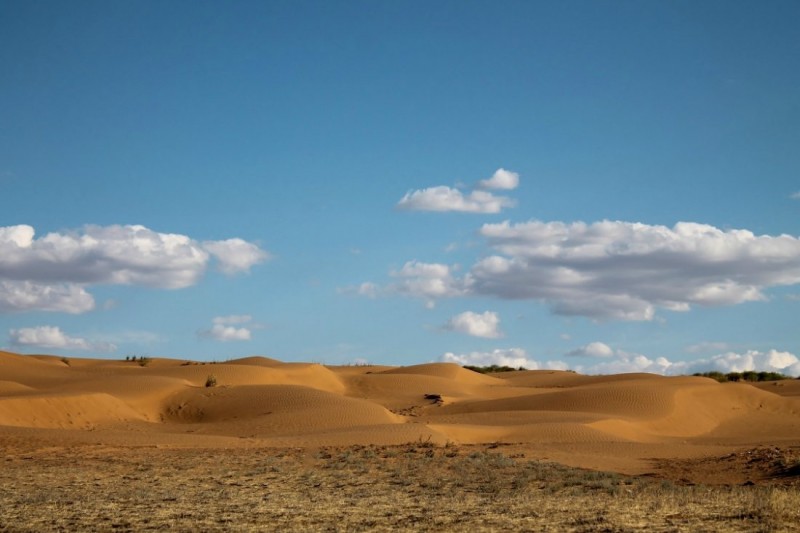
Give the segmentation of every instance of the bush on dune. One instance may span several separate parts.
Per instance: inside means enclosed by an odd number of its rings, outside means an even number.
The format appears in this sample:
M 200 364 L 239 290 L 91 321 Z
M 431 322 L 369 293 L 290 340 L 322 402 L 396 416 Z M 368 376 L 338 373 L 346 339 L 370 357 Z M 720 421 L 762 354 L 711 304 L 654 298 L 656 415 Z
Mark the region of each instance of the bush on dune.
M 753 371 L 723 373 L 716 371 L 709 371 L 711 372 L 695 373 L 692 376 L 706 377 L 714 379 L 719 382 L 755 382 L 774 381 L 787 379 L 791 379 L 790 377 L 776 372 L 767 372 L 763 371 L 759 372 Z

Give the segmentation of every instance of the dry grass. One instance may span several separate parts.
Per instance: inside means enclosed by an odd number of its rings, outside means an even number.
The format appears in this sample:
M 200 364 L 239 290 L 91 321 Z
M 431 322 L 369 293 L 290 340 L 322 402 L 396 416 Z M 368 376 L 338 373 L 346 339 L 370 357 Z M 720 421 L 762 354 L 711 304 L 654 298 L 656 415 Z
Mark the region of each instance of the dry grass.
M 33 450 L 29 453 L 5 454 L 0 471 L 0 531 L 105 530 L 173 530 L 414 531 L 800 531 L 800 492 L 793 486 L 682 486 L 663 480 L 581 470 L 507 455 L 492 447 L 437 447 L 422 442 L 396 447 L 361 447 L 303 450 L 247 449 L 224 450 L 82 447 Z

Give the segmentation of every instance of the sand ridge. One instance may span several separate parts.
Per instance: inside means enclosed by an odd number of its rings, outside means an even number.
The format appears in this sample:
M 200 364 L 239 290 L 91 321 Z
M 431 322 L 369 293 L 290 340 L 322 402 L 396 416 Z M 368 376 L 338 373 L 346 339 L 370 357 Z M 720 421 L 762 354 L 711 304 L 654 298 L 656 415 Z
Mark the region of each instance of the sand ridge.
M 329 367 L 317 364 L 292 363 L 256 356 L 212 364 L 162 358 L 142 362 L 68 358 L 0 352 L 0 439 L 37 434 L 43 439 L 178 446 L 318 446 L 364 444 L 395 444 L 421 440 L 440 443 L 476 444 L 498 442 L 512 443 L 531 454 L 578 466 L 613 469 L 633 473 L 648 471 L 653 459 L 698 457 L 762 444 L 800 445 L 800 380 L 761 384 L 721 383 L 701 377 L 666 377 L 647 374 L 587 376 L 565 371 L 522 371 L 485 375 L 445 362 L 402 367 L 364 366 Z M 206 387 L 210 375 L 216 380 L 216 386 Z

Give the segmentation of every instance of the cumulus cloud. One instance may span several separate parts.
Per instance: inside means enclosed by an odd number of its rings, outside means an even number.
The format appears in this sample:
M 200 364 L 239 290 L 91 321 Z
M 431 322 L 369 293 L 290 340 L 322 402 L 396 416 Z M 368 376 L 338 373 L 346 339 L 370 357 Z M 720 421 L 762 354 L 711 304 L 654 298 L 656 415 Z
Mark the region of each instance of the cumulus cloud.
M 268 253 L 261 249 L 256 245 L 238 238 L 234 238 L 220 241 L 205 241 L 202 246 L 207 251 L 216 259 L 219 270 L 226 274 L 232 275 L 243 272 L 247 272 L 255 265 L 263 262 L 270 258 Z
M 439 263 L 425 263 L 417 261 L 409 261 L 399 270 L 390 272 L 391 277 L 396 280 L 383 289 L 384 293 L 405 295 L 425 299 L 431 307 L 436 299 L 449 298 L 464 295 L 468 293 L 467 283 L 464 279 L 458 278 L 455 274 L 457 267 Z
M 614 359 L 591 365 L 579 365 L 575 367 L 575 370 L 581 373 L 590 375 L 603 374 L 638 373 L 638 372 L 647 373 L 663 374 L 672 373 L 679 374 L 683 373 L 674 364 L 664 357 L 660 357 L 655 359 L 651 359 L 644 355 L 636 353 L 630 353 L 620 350 L 615 350 Z
M 448 352 L 443 355 L 440 360 L 443 362 L 455 363 L 460 365 L 481 366 L 489 366 L 493 365 L 517 368 L 522 367 L 529 370 L 533 370 L 544 368 L 558 370 L 563 370 L 567 369 L 567 365 L 560 361 L 551 361 L 541 364 L 530 358 L 525 350 L 521 348 L 510 348 L 508 349 L 496 349 L 492 351 L 482 352 L 472 352 L 465 354 L 459 354 Z
M 612 374 L 634 372 L 644 372 L 668 375 L 689 375 L 700 372 L 717 371 L 724 373 L 733 372 L 756 371 L 778 372 L 790 376 L 800 376 L 800 360 L 794 354 L 773 349 L 765 352 L 750 350 L 743 353 L 729 352 L 691 361 L 671 361 L 664 357 L 650 358 L 645 355 L 616 350 L 613 359 L 592 365 L 577 365 L 574 370 L 586 374 Z
M 361 284 L 355 289 L 357 294 L 371 298 L 375 298 L 378 294 L 379 288 L 376 284 L 369 282 L 365 282 Z
M 12 329 L 8 332 L 11 345 L 19 347 L 31 347 L 49 349 L 58 349 L 103 352 L 113 352 L 118 348 L 113 344 L 105 342 L 92 342 L 83 338 L 69 336 L 61 331 L 59 327 L 49 326 L 39 326 L 28 328 Z
M 680 222 L 671 227 L 616 221 L 603 221 L 590 224 L 534 221 L 514 224 L 507 222 L 483 225 L 480 230 L 490 251 L 462 275 L 446 265 L 413 261 L 390 275 L 398 280 L 381 292 L 423 297 L 432 306 L 438 297 L 479 296 L 518 300 L 526 299 L 544 302 L 557 315 L 582 316 L 597 320 L 647 321 L 655 319 L 658 309 L 685 313 L 695 306 L 730 306 L 748 302 L 766 300 L 765 289 L 800 284 L 800 238 L 789 235 L 756 235 L 746 229 L 723 230 L 707 224 Z
M 0 280 L 0 313 L 21 312 L 33 310 L 60 312 L 75 314 L 84 313 L 95 308 L 95 299 L 79 285 L 67 283 L 49 284 L 34 283 L 29 281 L 6 281 Z
M 342 294 L 361 296 L 373 299 L 378 297 L 386 292 L 386 289 L 373 282 L 364 282 L 355 286 L 349 286 L 337 288 L 337 293 Z
M 464 333 L 472 336 L 486 338 L 497 338 L 502 337 L 502 333 L 499 329 L 500 320 L 497 313 L 489 311 L 480 314 L 468 311 L 452 317 L 445 325 L 443 329 Z
M 447 352 L 440 358 L 444 362 L 450 362 L 462 365 L 487 366 L 493 365 L 515 367 L 522 367 L 532 370 L 541 369 L 566 370 L 570 368 L 582 374 L 594 375 L 630 373 L 649 373 L 665 375 L 689 375 L 700 372 L 717 371 L 724 373 L 733 372 L 758 371 L 776 372 L 793 377 L 800 377 L 800 359 L 792 353 L 773 349 L 766 351 L 750 350 L 742 353 L 728 352 L 715 355 L 711 357 L 689 361 L 672 361 L 664 357 L 651 358 L 643 354 L 627 352 L 623 350 L 613 349 L 602 343 L 591 343 L 581 350 L 587 352 L 593 351 L 587 348 L 592 344 L 603 345 L 596 348 L 597 353 L 602 352 L 601 361 L 591 364 L 569 365 L 559 359 L 540 363 L 528 356 L 523 348 L 498 349 L 491 351 L 462 354 Z
M 680 373 L 691 373 L 709 371 L 719 371 L 724 373 L 733 372 L 756 371 L 777 372 L 792 376 L 800 376 L 800 359 L 792 353 L 773 349 L 766 352 L 754 350 L 749 350 L 743 353 L 729 352 L 719 354 L 707 359 L 702 359 L 687 363 L 675 365 L 677 369 L 684 370 Z
M 219 269 L 228 274 L 243 272 L 268 258 L 268 254 L 253 244 L 239 239 L 199 243 L 185 235 L 160 233 L 139 225 L 86 226 L 80 230 L 47 234 L 36 239 L 34 228 L 27 225 L 0 227 L 0 311 L 45 311 L 84 312 L 94 308 L 94 301 L 84 288 L 96 284 L 138 285 L 155 288 L 178 289 L 196 284 L 202 276 L 213 256 Z
M 466 195 L 457 189 L 444 186 L 438 186 L 409 192 L 398 202 L 397 207 L 404 210 L 421 211 L 454 212 L 493 214 L 501 212 L 503 208 L 515 206 L 515 201 L 507 197 L 494 195 L 486 191 L 473 191 Z
M 248 328 L 242 327 L 238 328 L 233 326 L 227 326 L 219 324 L 214 324 L 212 328 L 206 331 L 203 336 L 219 341 L 225 342 L 232 341 L 247 341 L 251 339 L 251 332 Z
M 518 224 L 485 224 L 480 231 L 490 247 L 503 255 L 492 255 L 477 262 L 470 271 L 470 288 L 474 293 L 510 299 L 534 299 L 547 302 L 556 314 L 586 316 L 598 319 L 653 320 L 657 308 L 686 312 L 692 305 L 719 306 L 766 299 L 762 291 L 767 287 L 800 283 L 800 239 L 789 235 L 757 236 L 746 230 L 722 230 L 708 225 L 682 222 L 672 228 L 635 223 L 604 221 L 592 224 L 532 221 Z
M 230 315 L 212 318 L 212 328 L 201 330 L 197 333 L 201 337 L 223 342 L 236 341 L 247 341 L 251 339 L 251 333 L 252 326 L 245 327 L 241 324 L 249 324 L 252 320 L 251 315 Z
M 489 189 L 495 189 L 512 190 L 518 187 L 519 183 L 519 175 L 518 173 L 499 168 L 490 179 L 482 180 L 478 183 L 482 188 Z
M 591 342 L 591 343 L 571 351 L 566 354 L 568 356 L 579 357 L 610 357 L 614 355 L 614 350 L 606 344 L 601 342 Z
M 352 294 L 372 298 L 380 296 L 399 295 L 423 299 L 429 308 L 434 307 L 436 300 L 443 298 L 451 298 L 468 294 L 468 281 L 455 275 L 459 267 L 438 263 L 425 263 L 417 261 L 410 261 L 405 263 L 401 269 L 391 271 L 389 276 L 395 280 L 383 286 L 370 282 L 364 282 L 359 285 L 338 289 L 339 293 Z

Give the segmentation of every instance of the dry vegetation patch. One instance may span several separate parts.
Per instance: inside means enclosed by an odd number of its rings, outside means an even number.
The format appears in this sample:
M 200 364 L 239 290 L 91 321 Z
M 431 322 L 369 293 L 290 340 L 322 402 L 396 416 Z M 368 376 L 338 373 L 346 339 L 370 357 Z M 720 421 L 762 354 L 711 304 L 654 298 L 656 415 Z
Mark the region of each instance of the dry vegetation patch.
M 657 479 L 575 469 L 503 452 L 503 446 L 435 446 L 424 441 L 401 446 L 362 446 L 311 450 L 114 448 L 85 446 L 18 451 L 6 449 L 0 476 L 0 530 L 17 531 L 86 530 L 174 530 L 443 531 L 800 531 L 800 497 L 796 487 L 767 485 L 743 486 L 688 486 Z

